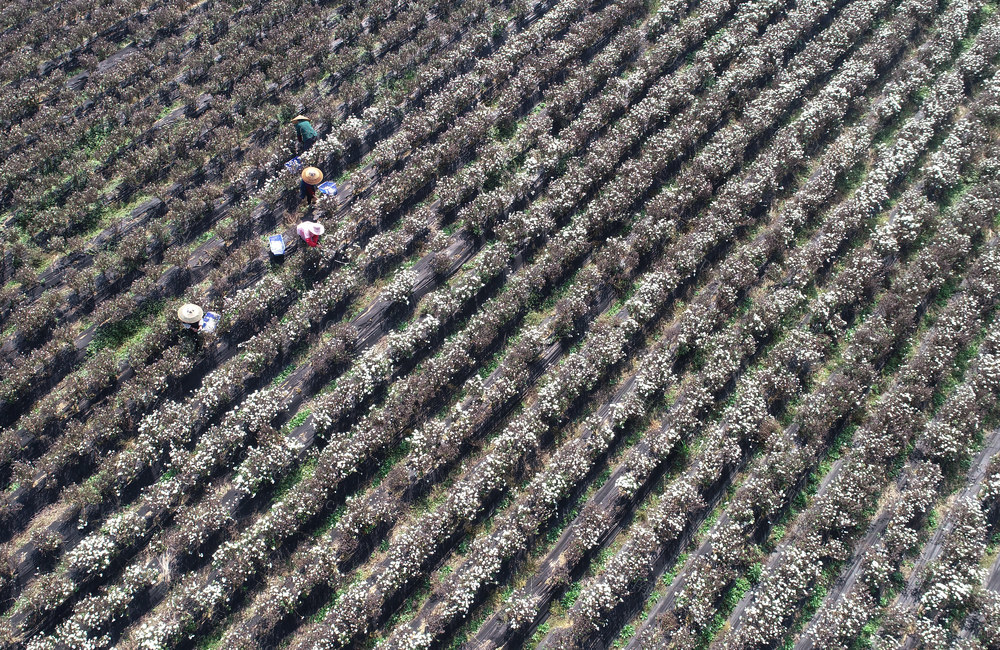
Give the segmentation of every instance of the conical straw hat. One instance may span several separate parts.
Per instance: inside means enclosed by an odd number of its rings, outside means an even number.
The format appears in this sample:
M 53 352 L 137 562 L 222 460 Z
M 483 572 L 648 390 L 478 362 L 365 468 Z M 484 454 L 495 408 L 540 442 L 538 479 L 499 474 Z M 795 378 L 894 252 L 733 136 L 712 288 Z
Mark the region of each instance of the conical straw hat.
M 302 171 L 301 176 L 302 180 L 311 185 L 316 185 L 323 181 L 323 175 L 322 171 L 315 167 L 307 167 Z
M 291 122 L 294 123 L 298 121 L 308 121 L 308 118 L 305 116 L 300 114 L 295 117 L 291 118 Z
M 319 236 L 323 235 L 325 231 L 325 227 L 321 224 L 317 222 L 307 222 L 306 228 L 311 234 L 315 236 Z
M 180 307 L 177 312 L 178 317 L 182 322 L 190 324 L 196 323 L 200 321 L 204 314 L 202 308 L 197 305 L 188 302 Z

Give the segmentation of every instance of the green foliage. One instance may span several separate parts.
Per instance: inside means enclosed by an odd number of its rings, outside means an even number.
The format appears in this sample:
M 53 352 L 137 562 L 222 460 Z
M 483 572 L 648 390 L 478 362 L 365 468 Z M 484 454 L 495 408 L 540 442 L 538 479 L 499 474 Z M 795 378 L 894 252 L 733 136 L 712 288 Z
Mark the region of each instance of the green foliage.
M 209 636 L 198 641 L 195 647 L 199 650 L 222 650 L 221 641 L 223 634 L 223 630 L 219 629 Z
M 580 582 L 574 582 L 565 592 L 560 600 L 562 607 L 568 610 L 575 602 L 581 592 L 582 586 Z
M 297 484 L 304 479 L 312 475 L 316 465 L 317 457 L 313 456 L 297 467 L 295 471 L 285 476 L 277 485 L 274 492 L 273 499 L 276 502 L 282 498 Z
M 320 527 L 316 530 L 315 535 L 317 537 L 322 535 L 329 531 L 340 519 L 345 511 L 345 507 L 341 504 L 334 512 L 330 514 Z
M 408 453 L 410 445 L 408 440 L 405 440 L 400 444 L 382 461 L 376 474 L 374 484 L 377 485 L 388 475 L 394 465 Z
M 152 323 L 155 319 L 154 315 L 158 316 L 163 308 L 164 300 L 150 301 L 140 309 L 125 318 L 106 325 L 99 325 L 90 343 L 87 348 L 88 354 L 94 354 L 106 349 L 118 350 L 124 347 L 133 340 L 140 339 L 152 329 Z
M 613 645 L 614 648 L 623 648 L 635 634 L 635 626 L 632 624 L 626 624 L 622 629 L 618 637 L 615 641 Z
M 763 565 L 761 562 L 757 562 L 751 565 L 747 571 L 747 578 L 751 583 L 755 585 L 759 583 L 762 573 Z
M 272 385 L 276 386 L 284 381 L 293 373 L 296 368 L 296 364 L 290 363 L 277 375 L 276 375 L 272 381 Z
M 294 416 L 289 421 L 287 425 L 289 429 L 294 429 L 303 424 L 311 413 L 311 409 L 303 409 Z
M 528 648 L 535 648 L 549 632 L 550 626 L 551 625 L 547 622 L 540 624 L 526 646 Z

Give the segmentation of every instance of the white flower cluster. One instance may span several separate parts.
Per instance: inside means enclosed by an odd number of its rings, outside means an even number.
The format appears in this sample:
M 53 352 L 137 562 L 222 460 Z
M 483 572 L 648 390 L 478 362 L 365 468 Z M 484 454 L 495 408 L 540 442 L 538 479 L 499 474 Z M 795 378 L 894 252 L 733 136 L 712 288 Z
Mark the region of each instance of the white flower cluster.
M 109 461 L 101 476 L 102 481 L 96 484 L 103 493 L 110 493 L 133 481 L 144 469 L 157 460 L 164 449 L 183 450 L 183 445 L 199 432 L 209 417 L 242 390 L 248 365 L 254 365 L 254 356 L 250 354 L 242 357 L 236 357 L 207 375 L 201 387 L 184 403 L 166 402 L 158 410 L 145 415 L 138 428 L 139 434 L 133 445 L 127 447 Z M 195 474 L 206 472 L 217 464 L 224 455 L 220 455 L 223 450 L 234 448 L 245 434 L 239 425 L 213 428 L 193 454 L 174 454 L 182 467 L 187 467 Z M 292 318 L 266 330 L 245 345 L 253 351 L 255 346 L 267 346 L 267 339 L 277 336 L 287 345 L 306 333 L 299 324 L 298 311 L 293 309 Z M 335 301 L 333 297 L 351 289 L 349 284 L 334 280 L 321 285 L 325 291 L 332 292 L 329 303 L 320 299 L 320 289 L 314 289 L 313 300 L 300 309 L 315 310 L 317 302 L 324 309 Z M 258 395 L 249 400 L 243 412 L 245 416 L 252 413 L 257 420 L 271 417 L 273 405 Z M 319 318 L 323 314 L 315 314 L 311 317 Z M 295 331 L 279 332 L 290 328 Z
M 514 629 L 520 629 L 534 619 L 538 608 L 535 600 L 529 597 L 525 597 L 513 596 L 504 606 L 502 614 L 509 624 Z
M 993 327 L 981 345 L 979 353 L 964 382 L 953 391 L 934 419 L 926 428 L 916 446 L 927 454 L 934 462 L 922 461 L 907 467 L 904 491 L 899 497 L 881 541 L 867 550 L 858 565 L 864 577 L 837 602 L 824 607 L 818 614 L 816 623 L 808 632 L 823 645 L 831 645 L 839 640 L 853 638 L 875 613 L 876 606 L 869 594 L 887 588 L 889 578 L 918 542 L 922 515 L 934 506 L 942 481 L 941 463 L 954 463 L 969 452 L 966 444 L 956 450 L 951 439 L 941 435 L 942 430 L 962 431 L 964 442 L 968 432 L 981 426 L 981 412 L 994 408 L 993 391 L 983 380 L 983 372 L 997 361 L 1000 331 Z M 984 508 L 990 508 L 1000 497 L 995 477 L 1000 463 L 989 462 L 979 496 Z M 961 511 L 961 506 L 947 511 L 945 526 Z M 933 625 L 926 621 L 922 628 L 933 629 Z M 915 584 L 919 576 L 915 572 L 910 582 Z
M 108 634 L 95 634 L 94 631 L 105 627 L 125 614 L 128 606 L 136 596 L 154 584 L 159 577 L 159 573 L 154 567 L 140 566 L 132 566 L 126 569 L 119 582 L 111 586 L 103 593 L 85 597 L 75 605 L 72 615 L 57 626 L 52 635 L 36 637 L 27 646 L 29 650 L 45 650 L 66 647 L 79 648 L 87 650 L 110 647 L 111 640 Z
M 202 457 L 200 456 L 194 455 L 196 456 L 185 456 L 186 459 L 196 458 L 195 459 Z
M 388 283 L 381 294 L 380 298 L 391 303 L 397 303 L 405 305 L 409 304 L 417 277 L 417 273 L 410 269 L 405 269 L 396 273 L 392 280 Z
M 969 603 L 974 592 L 981 584 L 985 575 L 985 569 L 979 564 L 986 547 L 986 520 L 979 501 L 975 499 L 960 499 L 956 504 L 954 526 L 945 539 L 939 559 L 928 570 L 928 577 L 920 597 L 920 603 L 924 617 L 929 617 L 949 609 L 961 609 Z
M 426 313 L 436 314 L 440 317 L 458 312 L 471 299 L 491 280 L 504 271 L 512 251 L 508 245 L 502 243 L 489 246 L 480 252 L 469 268 L 463 271 L 459 277 L 452 279 L 448 286 L 426 297 L 423 308 Z
M 815 538 L 810 538 L 783 552 L 781 562 L 767 565 L 762 585 L 755 590 L 753 599 L 746 607 L 742 624 L 738 629 L 739 641 L 748 645 L 742 647 L 762 647 L 783 631 L 783 620 L 790 608 L 796 607 L 808 593 L 808 587 L 820 574 L 823 567 L 818 551 L 822 541 Z
M 856 434 L 850 455 L 846 458 L 842 470 L 828 485 L 803 516 L 818 536 L 833 541 L 867 521 L 862 506 L 875 500 L 887 478 L 886 468 L 893 458 L 906 448 L 908 442 L 920 429 L 921 414 L 915 403 L 914 393 L 934 386 L 947 377 L 947 370 L 960 349 L 969 343 L 982 326 L 982 313 L 1000 282 L 1000 276 L 989 261 L 991 254 L 987 253 L 984 260 L 969 274 L 969 291 L 954 297 L 927 337 L 933 344 L 922 345 L 901 373 L 902 379 L 883 397 L 878 410 Z M 970 386 L 955 393 L 946 413 L 966 413 L 975 401 L 974 392 Z M 772 599 L 766 603 L 767 616 L 787 615 L 795 605 L 791 602 L 785 603 L 783 615 Z M 774 627 L 771 623 L 758 621 L 744 628 L 741 638 Z M 941 602 L 961 596 L 939 584 L 938 592 L 927 597 Z M 812 538 L 808 537 L 783 552 L 807 552 Z M 765 574 L 764 589 L 775 589 Z M 925 444 L 933 444 L 933 431 Z M 787 585 L 780 585 L 779 591 L 787 591 Z

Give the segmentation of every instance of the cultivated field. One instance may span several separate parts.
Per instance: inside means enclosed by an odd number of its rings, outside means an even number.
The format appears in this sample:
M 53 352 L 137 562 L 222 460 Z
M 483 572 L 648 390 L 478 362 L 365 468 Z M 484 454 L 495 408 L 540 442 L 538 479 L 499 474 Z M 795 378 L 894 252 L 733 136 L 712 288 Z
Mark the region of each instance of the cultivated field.
M 0 648 L 296 649 L 361 648 L 1000 648 L 1000 10 L 988 0 L 8 0 L 0 21 Z M 290 119 L 308 115 L 320 139 L 299 157 L 339 186 L 311 207 L 299 201 L 299 174 L 284 163 L 301 152 Z M 215 333 L 185 331 L 176 310 L 189 301 L 222 316 Z M 306 217 L 326 226 L 319 247 L 305 247 L 295 228 Z M 283 259 L 270 256 L 267 237 L 281 233 L 289 247 Z

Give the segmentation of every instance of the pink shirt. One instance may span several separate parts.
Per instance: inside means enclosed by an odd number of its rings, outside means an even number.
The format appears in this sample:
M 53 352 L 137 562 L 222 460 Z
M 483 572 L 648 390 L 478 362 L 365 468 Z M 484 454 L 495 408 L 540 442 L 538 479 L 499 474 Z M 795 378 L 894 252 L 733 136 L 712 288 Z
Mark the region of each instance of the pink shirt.
M 297 225 L 297 233 L 310 247 L 314 247 L 318 245 L 319 240 L 319 236 L 311 234 L 308 230 L 308 225 L 313 222 L 303 222 Z

